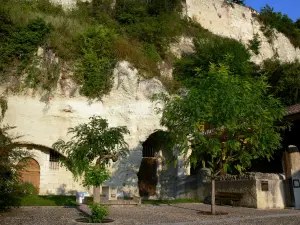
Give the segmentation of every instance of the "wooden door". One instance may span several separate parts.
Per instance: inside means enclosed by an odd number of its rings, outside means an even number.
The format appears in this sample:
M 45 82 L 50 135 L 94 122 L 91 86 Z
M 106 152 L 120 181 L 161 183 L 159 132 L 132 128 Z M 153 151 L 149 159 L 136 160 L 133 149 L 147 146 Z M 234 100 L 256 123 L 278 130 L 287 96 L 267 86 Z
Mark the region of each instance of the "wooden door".
M 38 162 L 32 158 L 25 158 L 18 163 L 24 166 L 20 172 L 21 178 L 23 182 L 29 182 L 33 184 L 38 190 L 39 193 L 40 181 L 40 167 Z

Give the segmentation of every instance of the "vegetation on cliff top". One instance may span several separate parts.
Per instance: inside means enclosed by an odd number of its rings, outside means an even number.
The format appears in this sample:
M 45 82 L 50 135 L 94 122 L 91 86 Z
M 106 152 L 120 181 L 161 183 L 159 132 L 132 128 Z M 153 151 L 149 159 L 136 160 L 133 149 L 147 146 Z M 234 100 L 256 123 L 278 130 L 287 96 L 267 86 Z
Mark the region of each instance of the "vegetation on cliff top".
M 285 35 L 287 37 L 288 37 L 292 44 L 296 47 L 300 48 L 300 29 L 299 22 L 295 22 L 285 14 L 283 14 L 280 12 L 274 12 L 274 9 L 268 5 L 266 5 L 266 6 L 262 8 L 259 15 L 258 16 L 259 21 L 263 23 L 262 30 L 264 32 L 265 36 L 269 38 L 271 42 L 274 37 L 274 28 Z
M 207 70 L 211 63 L 218 63 L 226 59 L 235 73 L 256 76 L 260 73 L 260 68 L 251 63 L 249 50 L 243 45 L 235 40 L 215 35 L 204 29 L 198 24 L 183 17 L 181 13 L 181 0 L 150 1 L 132 0 L 117 0 L 113 8 L 110 0 L 94 0 L 90 2 L 78 2 L 76 8 L 64 10 L 58 5 L 54 5 L 47 0 L 15 0 L 11 1 L 3 0 L 0 6 L 0 54 L 0 79 L 6 79 L 13 75 L 12 81 L 14 90 L 20 90 L 24 87 L 37 88 L 41 87 L 49 91 L 56 86 L 63 66 L 67 65 L 74 73 L 73 80 L 82 85 L 81 94 L 93 98 L 101 97 L 109 92 L 112 85 L 112 73 L 117 61 L 126 60 L 133 64 L 144 77 L 158 77 L 172 92 L 182 86 L 194 85 L 192 79 L 196 73 L 192 69 L 194 65 L 198 65 L 203 70 Z M 258 17 L 268 29 L 275 28 L 287 35 L 296 47 L 299 40 L 299 22 L 294 23 L 285 15 L 274 12 L 272 8 L 265 7 Z M 183 35 L 194 37 L 196 54 L 185 55 L 181 60 L 176 60 L 169 50 L 169 45 Z M 162 61 L 166 62 L 171 67 L 175 66 L 174 80 L 169 80 L 159 75 L 158 63 Z M 286 100 L 290 95 L 283 97 L 277 86 L 287 85 L 287 82 L 275 83 L 271 81 L 273 74 L 267 75 L 272 85 L 273 94 L 281 98 L 285 98 L 284 103 L 288 104 L 298 102 L 298 97 L 291 97 L 295 100 Z M 259 40 L 253 39 L 248 46 L 255 54 L 259 54 Z M 35 54 L 38 46 L 42 46 L 44 50 L 43 60 Z M 286 72 L 292 77 L 298 77 L 297 70 Z M 287 71 L 287 66 L 281 63 L 281 69 Z M 265 73 L 271 73 L 271 70 L 261 70 Z M 60 60 L 52 60 L 56 56 Z M 238 3 L 243 1 L 232 1 Z
M 181 0 L 167 0 L 163 2 L 157 0 L 149 2 L 134 0 L 117 0 L 115 7 L 111 7 L 112 0 L 94 0 L 90 3 L 84 2 L 78 2 L 77 7 L 69 10 L 63 10 L 61 6 L 52 4 L 47 0 L 30 0 L 10 1 L 4 0 L 0 7 L 1 14 L 0 21 L 1 30 L 0 35 L 2 37 L 0 50 L 3 56 L 0 62 L 1 78 L 8 74 L 13 74 L 16 80 L 20 80 L 21 74 L 27 74 L 25 85 L 30 83 L 29 87 L 36 87 L 40 85 L 41 81 L 38 71 L 27 66 L 34 63 L 34 54 L 38 46 L 42 46 L 44 49 L 53 51 L 60 59 L 75 66 L 75 80 L 82 85 L 81 94 L 92 98 L 99 97 L 109 92 L 112 82 L 112 71 L 118 60 L 127 60 L 140 70 L 147 77 L 159 76 L 157 61 L 172 59 L 168 47 L 171 42 L 176 40 L 176 37 L 185 34 L 192 35 L 197 29 L 202 30 L 200 26 L 181 18 L 179 12 L 181 8 Z M 57 82 L 60 71 L 53 75 Z M 14 73 L 17 67 L 18 73 Z M 44 84 L 45 88 L 50 85 Z

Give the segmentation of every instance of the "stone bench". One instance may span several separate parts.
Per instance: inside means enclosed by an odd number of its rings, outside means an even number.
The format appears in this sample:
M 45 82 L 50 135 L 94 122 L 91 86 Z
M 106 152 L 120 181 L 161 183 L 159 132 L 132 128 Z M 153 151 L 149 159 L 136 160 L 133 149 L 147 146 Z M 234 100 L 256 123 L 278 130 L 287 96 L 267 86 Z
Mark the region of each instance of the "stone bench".
M 222 206 L 223 201 L 231 201 L 232 206 L 236 205 L 233 203 L 240 203 L 241 199 L 242 199 L 244 194 L 242 193 L 225 192 L 217 192 L 215 196 L 216 201 L 218 201 Z

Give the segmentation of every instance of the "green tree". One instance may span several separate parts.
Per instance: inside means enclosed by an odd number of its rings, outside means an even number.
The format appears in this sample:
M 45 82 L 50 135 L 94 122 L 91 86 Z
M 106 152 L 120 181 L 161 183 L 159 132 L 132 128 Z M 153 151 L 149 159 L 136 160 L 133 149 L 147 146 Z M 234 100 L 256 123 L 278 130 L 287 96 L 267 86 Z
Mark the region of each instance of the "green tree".
M 263 77 L 257 78 L 252 78 L 248 76 L 241 76 L 231 73 L 226 65 L 221 64 L 218 66 L 212 64 L 208 72 L 202 72 L 198 68 L 195 80 L 194 87 L 190 89 L 180 96 L 168 98 L 163 98 L 166 102 L 161 121 L 162 125 L 167 127 L 170 134 L 174 142 L 182 153 L 186 154 L 189 146 L 193 146 L 190 161 L 194 164 L 201 162 L 209 167 L 211 171 L 212 193 L 212 213 L 215 214 L 215 178 L 222 172 L 226 173 L 228 169 L 233 167 L 240 172 L 241 172 L 251 165 L 251 160 L 259 158 L 270 158 L 275 150 L 280 146 L 280 136 L 277 130 L 281 127 L 275 125 L 277 121 L 282 118 L 284 111 L 279 100 L 267 94 L 268 85 Z
M 17 207 L 21 205 L 22 198 L 25 194 L 23 190 L 24 188 L 21 181 L 20 176 L 20 170 L 26 165 L 26 161 L 21 165 L 17 163 L 21 160 L 32 155 L 29 152 L 15 147 L 13 141 L 19 137 L 13 137 L 8 134 L 8 131 L 14 128 L 9 126 L 1 126 L 0 129 L 0 211 L 6 211 L 13 207 Z M 1 122 L 4 115 L 7 108 L 7 103 L 4 97 L 0 97 L 0 105 L 2 113 L 1 112 L 0 120 Z
M 284 105 L 289 106 L 295 104 L 300 103 L 300 62 L 297 60 L 293 62 L 281 62 L 277 59 L 269 59 L 265 60 L 262 66 L 261 73 L 267 76 L 268 82 L 271 86 L 268 92 L 279 98 Z
M 300 29 L 300 18 L 298 18 L 295 23 L 296 28 L 299 29 Z
M 88 123 L 78 125 L 73 128 L 69 128 L 69 133 L 73 135 L 70 141 L 67 142 L 60 140 L 53 144 L 53 148 L 59 151 L 67 157 L 61 157 L 61 163 L 67 167 L 73 174 L 75 179 L 77 179 L 82 176 L 84 177 L 83 181 L 83 185 L 88 186 L 100 186 L 103 182 L 109 178 L 109 174 L 106 168 L 106 165 L 111 158 L 115 162 L 119 157 L 124 156 L 128 153 L 128 146 L 124 139 L 124 135 L 130 133 L 126 127 L 108 127 L 108 121 L 98 116 L 93 116 Z

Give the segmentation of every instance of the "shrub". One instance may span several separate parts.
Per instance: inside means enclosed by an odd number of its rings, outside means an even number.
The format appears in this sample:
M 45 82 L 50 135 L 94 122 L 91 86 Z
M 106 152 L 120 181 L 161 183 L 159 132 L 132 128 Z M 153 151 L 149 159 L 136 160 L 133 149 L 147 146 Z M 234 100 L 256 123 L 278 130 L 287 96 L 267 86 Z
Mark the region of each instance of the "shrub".
M 130 42 L 129 40 L 122 38 L 118 38 L 114 43 L 114 49 L 116 57 L 119 60 L 126 60 L 133 64 L 132 65 L 140 70 L 140 73 L 147 77 L 152 77 L 158 75 L 159 73 L 156 63 L 156 61 L 151 60 L 151 57 L 147 57 L 144 50 L 142 45 L 139 42 L 135 41 Z
M 38 194 L 38 189 L 30 182 L 24 182 L 21 186 L 23 190 L 22 190 L 25 195 L 33 195 Z
M 175 63 L 175 68 L 174 72 L 176 80 L 183 81 L 187 85 L 194 85 L 193 81 L 196 77 L 196 72 L 193 68 L 198 67 L 203 71 L 208 71 L 212 63 L 217 64 L 225 61 L 228 66 L 232 72 L 239 74 L 245 75 L 250 75 L 254 73 L 254 68 L 253 63 L 250 62 L 250 54 L 244 45 L 237 41 L 233 39 L 216 36 L 212 36 L 208 38 L 199 38 L 195 40 L 195 53 L 186 55 Z
M 89 206 L 90 210 L 91 208 L 92 215 L 90 219 L 90 222 L 93 223 L 101 223 L 105 217 L 106 216 L 109 214 L 108 211 L 109 210 L 105 207 L 100 205 L 101 204 L 94 203 L 90 205 Z
M 20 179 L 20 175 L 19 171 L 23 167 L 17 163 L 25 157 L 29 157 L 31 155 L 27 152 L 17 148 L 11 148 L 12 141 L 14 138 L 8 135 L 8 131 L 13 127 L 1 127 L 0 130 L 0 191 L 0 211 L 7 211 L 13 207 L 17 207 L 21 205 L 21 201 L 23 196 L 25 195 L 23 187 Z
M 114 55 L 113 44 L 113 40 L 116 39 L 116 34 L 111 30 L 101 25 L 92 27 L 83 34 L 78 38 L 77 42 L 81 50 L 81 58 L 76 68 L 75 75 L 78 81 L 82 83 L 81 93 L 86 96 L 91 98 L 95 98 L 100 97 L 109 92 L 112 85 L 112 71 L 115 65 L 116 61 Z
M 254 39 L 250 40 L 248 46 L 250 50 L 252 50 L 253 53 L 257 55 L 259 54 L 259 50 L 261 45 L 261 40 L 260 42 L 258 33 L 256 33 L 253 38 Z
M 244 4 L 245 0 L 229 0 L 229 2 L 238 4 L 244 6 L 245 6 L 245 2 Z
M 262 66 L 261 73 L 266 75 L 268 82 L 271 86 L 269 90 L 271 94 L 275 95 L 277 97 L 281 100 L 283 104 L 287 106 L 295 104 L 300 102 L 300 62 L 298 61 L 281 63 L 278 59 L 270 59 L 264 61 Z
M 25 26 L 16 26 L 11 23 L 6 25 L 5 24 L 10 18 L 2 18 L 1 28 L 0 32 L 3 37 L 2 41 L 0 41 L 0 52 L 1 56 L 0 63 L 0 71 L 2 71 L 9 67 L 12 61 L 16 60 L 20 61 L 22 66 L 20 69 L 24 68 L 26 64 L 32 56 L 38 45 L 41 45 L 45 39 L 47 34 L 49 34 L 51 27 L 50 25 L 45 23 L 43 19 L 39 18 L 32 20 Z

